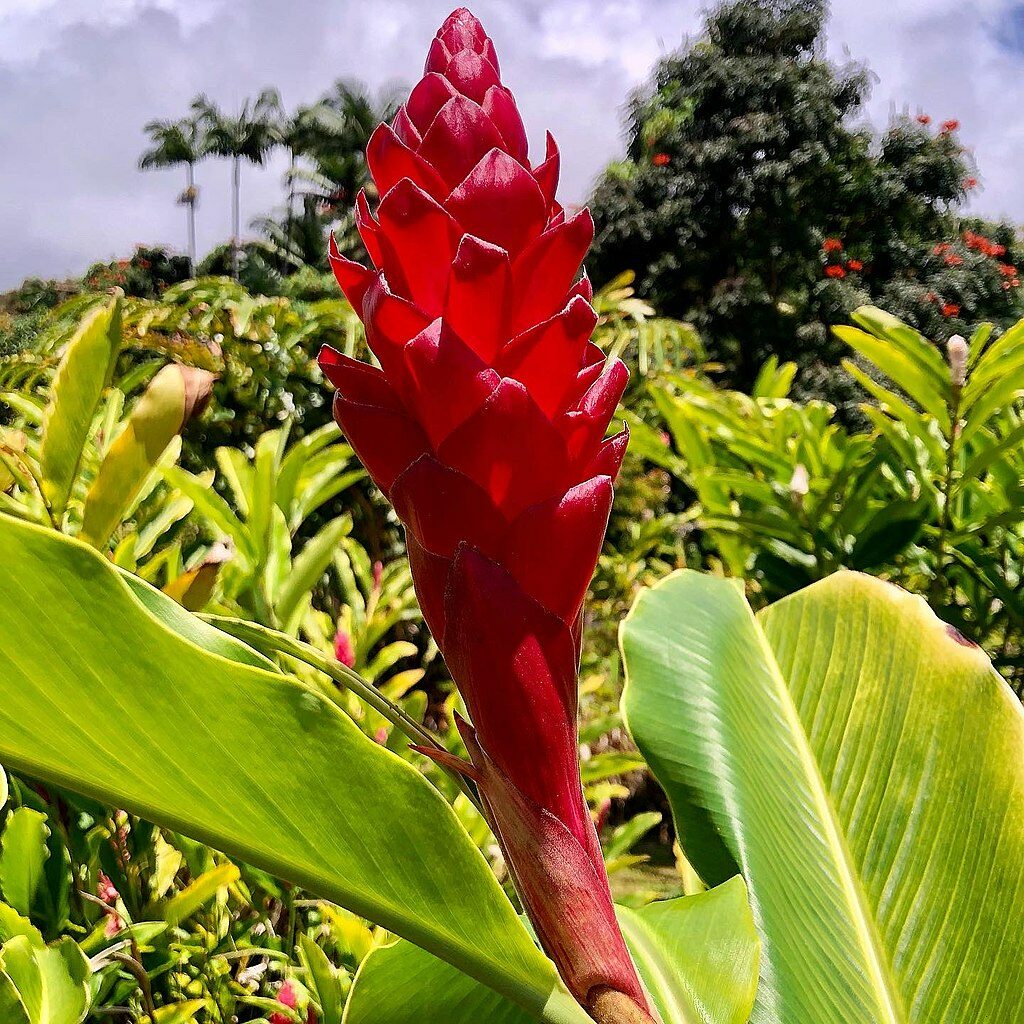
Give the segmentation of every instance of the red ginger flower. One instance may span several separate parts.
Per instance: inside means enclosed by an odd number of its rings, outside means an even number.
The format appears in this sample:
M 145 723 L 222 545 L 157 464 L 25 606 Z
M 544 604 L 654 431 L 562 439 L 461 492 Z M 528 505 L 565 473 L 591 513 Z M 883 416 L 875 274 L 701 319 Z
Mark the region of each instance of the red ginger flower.
M 837 279 L 841 279 L 846 276 L 846 272 L 843 266 L 836 264 L 825 266 L 824 272 L 827 277 Z
M 843 244 L 841 240 L 837 238 L 830 237 L 825 239 L 822 244 L 822 250 L 827 253 L 841 252 L 843 248 Z
M 528 160 L 526 132 L 512 95 L 501 83 L 494 46 L 477 19 L 462 8 L 448 17 L 430 46 L 425 73 L 391 123 L 377 128 L 367 147 L 367 163 L 381 199 L 375 218 L 363 193 L 356 200 L 356 220 L 374 269 L 343 259 L 332 239 L 330 258 L 337 280 L 362 320 L 381 370 L 325 347 L 319 365 L 337 388 L 333 411 L 348 439 L 403 521 L 419 603 L 474 723 L 459 723 L 473 763 L 444 759 L 476 781 L 541 942 L 582 1005 L 610 989 L 646 1012 L 647 1003 L 615 921 L 601 850 L 580 784 L 577 731 L 577 679 L 584 596 L 602 544 L 612 500 L 612 485 L 627 446 L 627 432 L 604 438 L 629 374 L 619 359 L 607 361 L 590 339 L 596 321 L 589 279 L 579 270 L 594 233 L 588 210 L 568 216 L 556 199 L 559 151 L 548 134 L 545 158 L 535 166 Z
M 863 263 L 859 260 L 854 258 L 847 261 L 847 269 L 854 272 L 859 272 L 863 270 Z

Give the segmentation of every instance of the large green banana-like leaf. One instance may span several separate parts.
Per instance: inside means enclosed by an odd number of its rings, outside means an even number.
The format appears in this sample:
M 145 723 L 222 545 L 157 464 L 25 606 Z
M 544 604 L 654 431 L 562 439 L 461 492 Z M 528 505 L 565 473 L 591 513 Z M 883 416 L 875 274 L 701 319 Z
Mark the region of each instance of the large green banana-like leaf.
M 736 878 L 702 894 L 654 903 L 638 910 L 617 907 L 620 924 L 647 991 L 664 1024 L 746 1024 L 753 1004 L 757 984 L 759 943 L 742 879 Z M 401 942 L 374 950 L 364 960 L 351 991 L 343 1021 L 348 1024 L 528 1024 L 530 1017 L 519 1007 L 409 943 Z
M 126 809 L 194 837 L 334 901 L 429 949 L 548 1021 L 579 1022 L 582 1013 L 558 984 L 552 965 L 536 948 L 481 856 L 444 800 L 411 765 L 371 741 L 330 701 L 291 678 L 231 656 L 242 645 L 192 617 L 154 590 L 144 599 L 94 549 L 53 532 L 0 515 L 0 761 L 18 770 Z M 185 618 L 191 625 L 185 636 L 167 627 Z
M 669 796 L 686 854 L 704 878 L 713 882 L 740 868 L 746 878 L 763 943 L 761 985 L 753 1020 L 781 1024 L 1005 1024 L 1024 1020 L 1024 962 L 1017 939 L 1024 933 L 1024 711 L 982 653 L 936 618 L 921 599 L 867 576 L 843 572 L 785 599 L 754 618 L 736 582 L 682 572 L 641 595 L 622 630 L 628 676 L 623 706 L 633 735 Z

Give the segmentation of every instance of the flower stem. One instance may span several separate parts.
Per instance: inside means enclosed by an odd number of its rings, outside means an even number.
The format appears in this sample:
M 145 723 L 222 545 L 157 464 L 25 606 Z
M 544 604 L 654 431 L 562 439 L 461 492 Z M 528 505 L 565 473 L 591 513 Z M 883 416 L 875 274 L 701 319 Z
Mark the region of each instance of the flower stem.
M 283 655 L 307 665 L 327 675 L 340 686 L 350 690 L 420 746 L 443 752 L 447 749 L 435 736 L 356 672 L 339 662 L 326 656 L 314 647 L 276 629 L 225 616 L 201 615 L 205 621 L 260 651 Z M 449 771 L 466 797 L 483 813 L 481 803 L 475 791 L 461 774 L 455 771 Z M 440 760 L 434 761 L 447 771 Z
M 627 995 L 610 988 L 599 988 L 590 996 L 590 1012 L 598 1024 L 654 1024 L 653 1018 L 638 1006 L 634 1000 Z

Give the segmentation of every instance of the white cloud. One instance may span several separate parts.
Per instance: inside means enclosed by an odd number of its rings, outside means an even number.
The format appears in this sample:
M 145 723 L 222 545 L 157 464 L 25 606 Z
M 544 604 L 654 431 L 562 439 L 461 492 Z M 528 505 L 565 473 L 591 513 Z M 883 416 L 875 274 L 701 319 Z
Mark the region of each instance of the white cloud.
M 175 116 L 202 90 L 229 108 L 266 84 L 278 85 L 288 105 L 311 100 L 340 75 L 361 79 L 375 87 L 395 79 L 416 80 L 430 37 L 456 0 L 190 0 L 0 0 L 0 189 L 6 200 L 0 207 L 0 286 L 9 286 L 29 274 L 58 275 L 81 271 L 90 261 L 123 253 L 139 240 L 182 244 L 185 218 L 173 201 L 182 184 L 179 172 L 138 172 L 134 165 L 145 143 L 141 127 L 149 118 Z M 895 108 L 925 109 L 937 119 L 960 118 L 963 139 L 977 154 L 983 186 L 976 208 L 1024 219 L 1016 169 L 1024 160 L 1024 81 L 1018 78 L 1013 17 L 1020 0 L 857 0 L 835 0 L 827 52 L 837 60 L 866 59 L 878 78 L 868 110 L 875 125 L 882 126 Z M 701 0 L 478 0 L 473 6 L 497 42 L 505 79 L 519 98 L 536 147 L 551 128 L 563 150 L 563 199 L 580 200 L 605 163 L 621 152 L 620 115 L 629 89 L 644 78 L 652 62 L 698 29 Z M 208 247 L 228 234 L 228 178 L 224 162 L 205 162 L 201 167 L 200 247 Z M 264 170 L 247 169 L 243 181 L 246 220 L 281 201 L 279 160 Z

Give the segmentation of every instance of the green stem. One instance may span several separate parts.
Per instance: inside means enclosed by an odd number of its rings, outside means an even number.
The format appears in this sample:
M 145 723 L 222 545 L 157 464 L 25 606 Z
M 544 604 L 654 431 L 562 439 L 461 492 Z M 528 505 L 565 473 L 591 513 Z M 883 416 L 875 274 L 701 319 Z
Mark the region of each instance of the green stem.
M 15 459 L 32 481 L 36 488 L 53 529 L 59 532 L 60 528 L 56 520 L 51 506 L 46 497 L 41 480 L 25 455 L 7 444 L 0 442 L 0 451 Z M 9 469 L 13 472 L 13 468 L 7 463 Z
M 328 658 L 315 648 L 285 633 L 260 625 L 229 617 L 202 614 L 204 620 L 264 653 L 266 648 L 307 665 L 327 675 L 341 687 L 350 690 L 420 746 L 447 753 L 447 748 L 428 730 L 418 723 L 359 674 L 336 660 Z M 452 777 L 462 791 L 480 811 L 484 813 L 478 796 L 462 775 L 441 765 Z
M 962 386 L 954 384 L 948 405 L 951 425 L 946 452 L 945 468 L 941 488 L 943 505 L 940 517 L 937 541 L 937 565 L 931 588 L 931 603 L 936 606 L 945 580 L 947 594 L 952 601 L 952 590 L 948 582 L 945 570 L 947 565 L 947 554 L 946 547 L 948 534 L 952 528 L 951 499 L 952 487 L 958 449 L 957 443 L 959 436 L 958 424 L 962 390 Z

